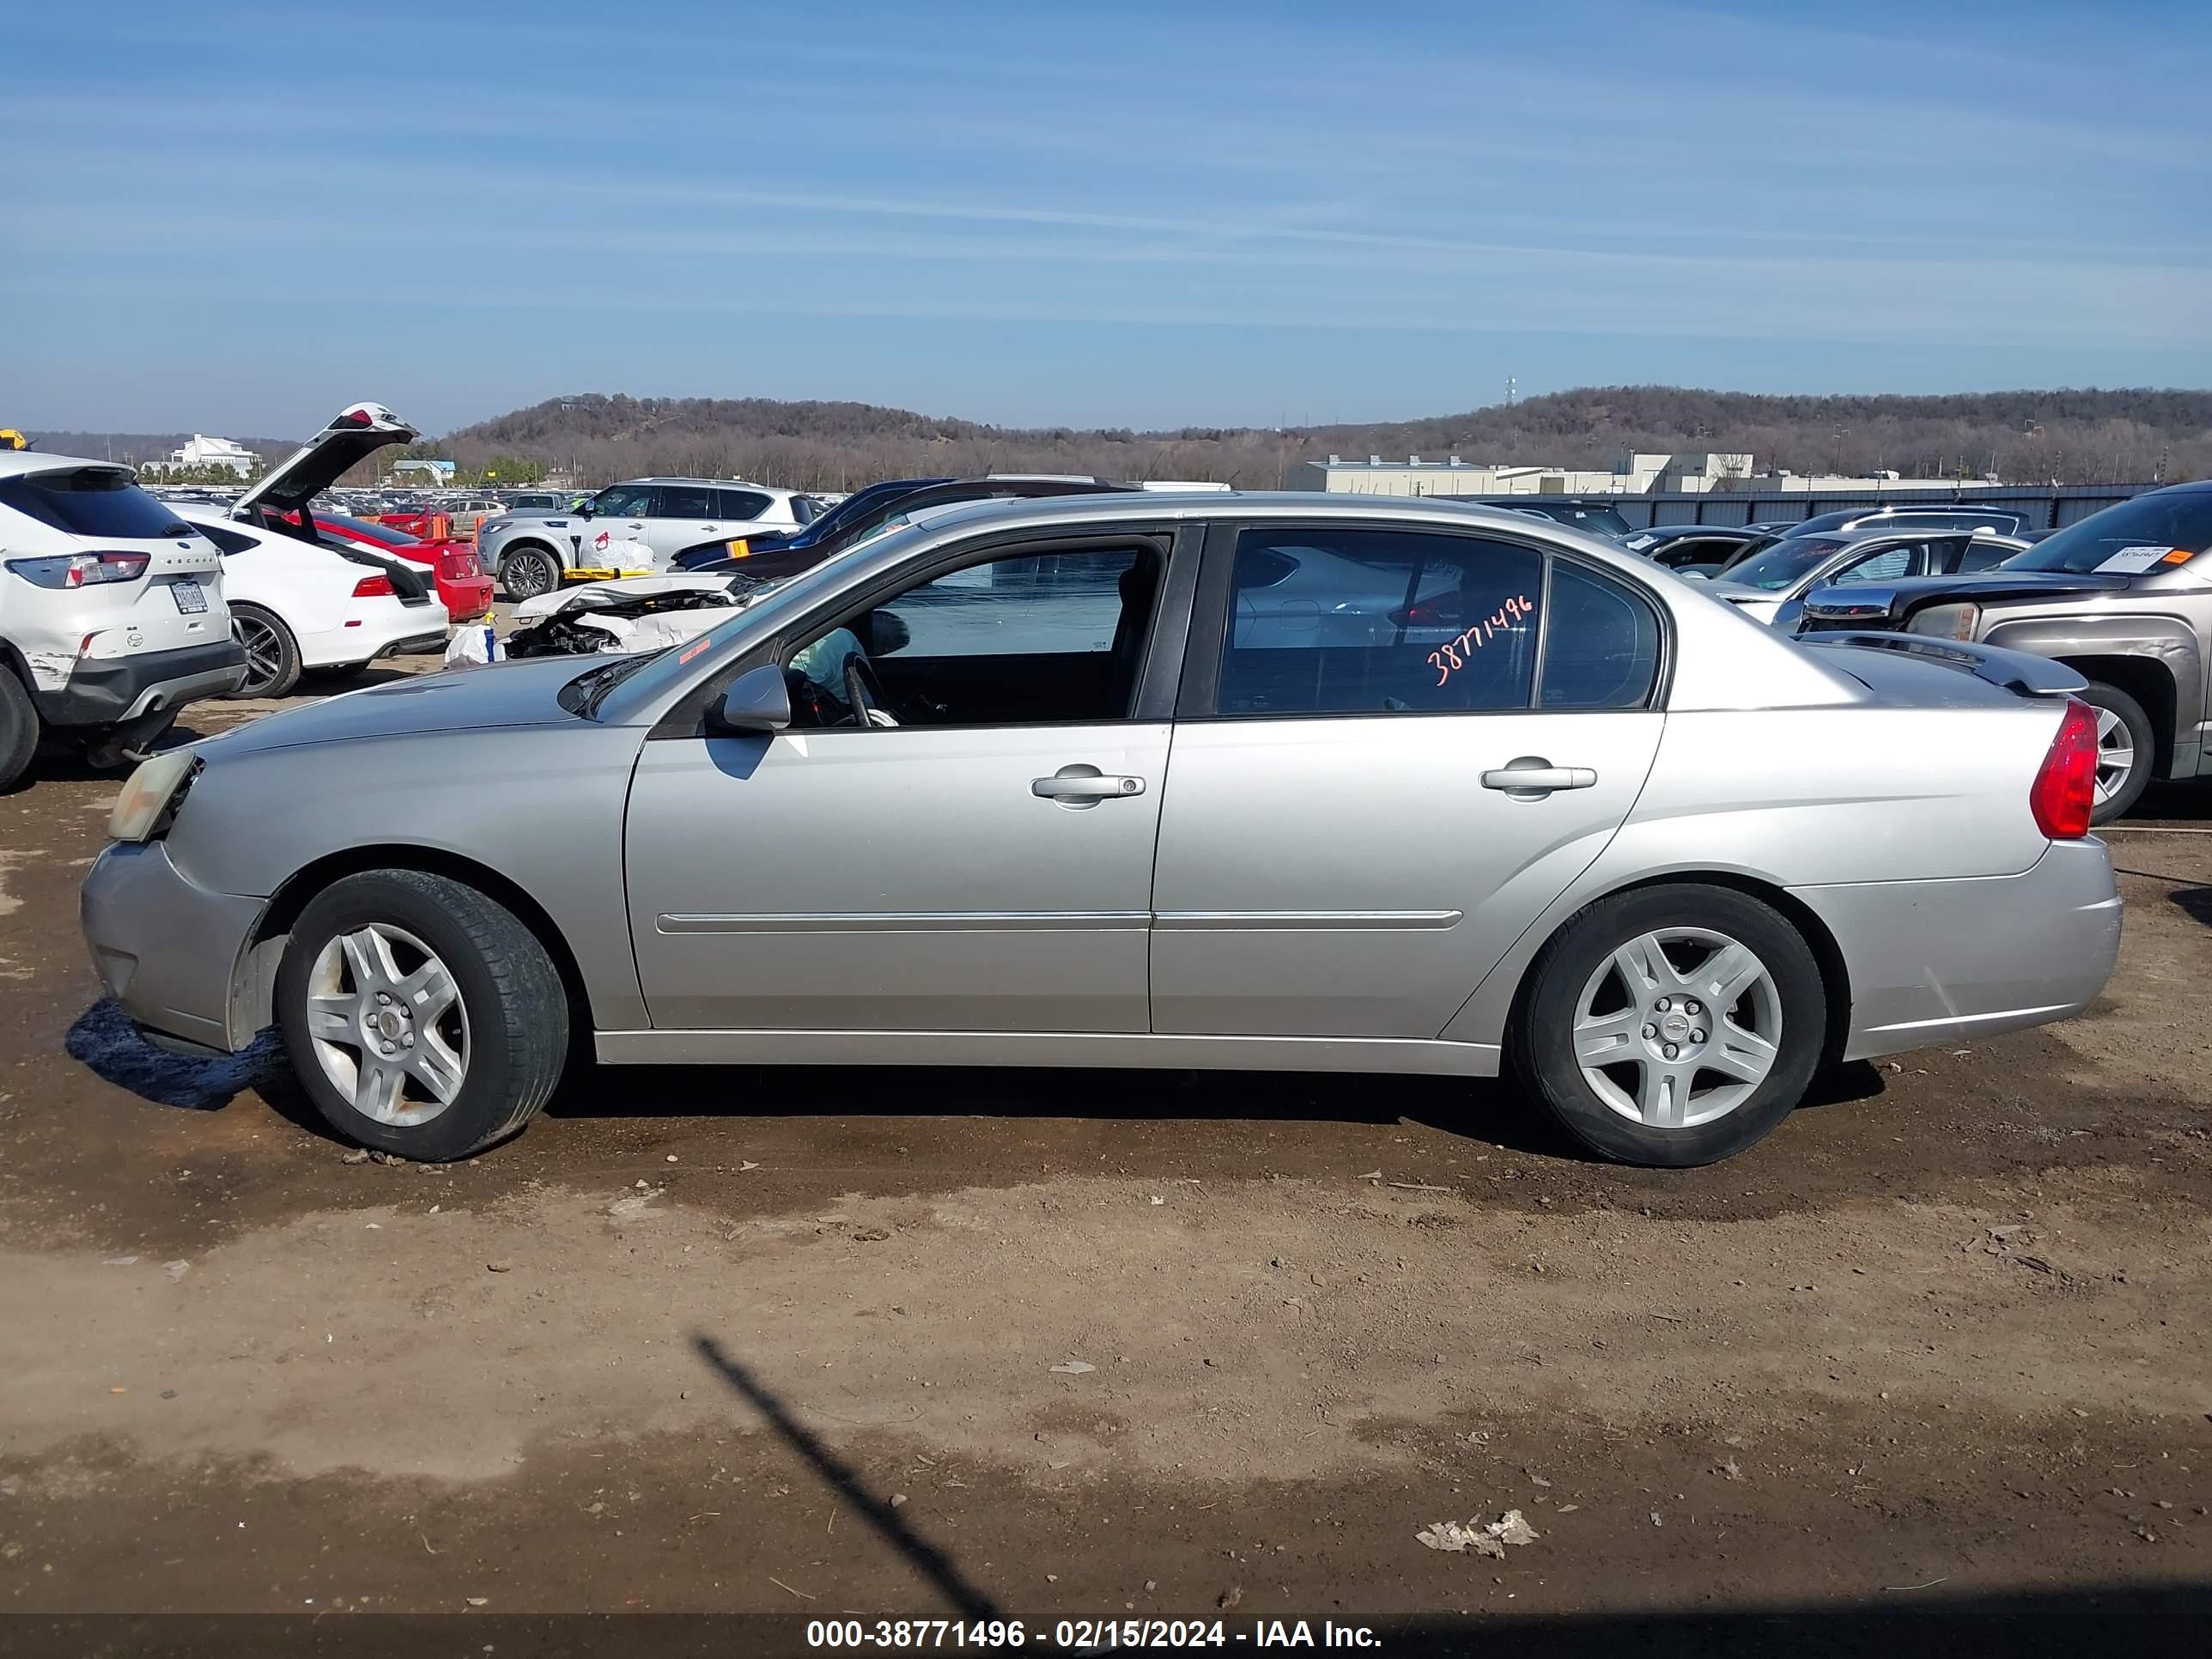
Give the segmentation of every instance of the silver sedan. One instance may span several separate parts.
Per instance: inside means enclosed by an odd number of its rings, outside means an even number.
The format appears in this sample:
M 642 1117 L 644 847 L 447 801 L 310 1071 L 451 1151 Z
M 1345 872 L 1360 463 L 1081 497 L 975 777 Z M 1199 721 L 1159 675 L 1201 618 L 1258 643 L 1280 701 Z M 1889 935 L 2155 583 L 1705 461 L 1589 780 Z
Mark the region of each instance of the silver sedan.
M 354 692 L 155 758 L 131 780 L 83 893 L 84 927 L 107 988 L 156 1041 L 232 1053 L 276 1024 L 308 1094 L 343 1135 L 416 1159 L 459 1158 L 517 1130 L 547 1099 L 577 1043 L 604 1062 L 1062 1065 L 1518 1076 L 1529 1096 L 1590 1150 L 1649 1165 L 1707 1163 L 1751 1146 L 1790 1112 L 1819 1066 L 2063 1018 L 2097 996 L 2115 960 L 2121 915 L 2106 848 L 2087 834 L 2095 732 L 2071 672 L 2041 659 L 1919 638 L 1791 640 L 1610 544 L 1522 515 L 1439 503 L 1221 494 L 998 501 L 945 507 L 743 605 L 712 631 L 653 654 L 520 661 Z

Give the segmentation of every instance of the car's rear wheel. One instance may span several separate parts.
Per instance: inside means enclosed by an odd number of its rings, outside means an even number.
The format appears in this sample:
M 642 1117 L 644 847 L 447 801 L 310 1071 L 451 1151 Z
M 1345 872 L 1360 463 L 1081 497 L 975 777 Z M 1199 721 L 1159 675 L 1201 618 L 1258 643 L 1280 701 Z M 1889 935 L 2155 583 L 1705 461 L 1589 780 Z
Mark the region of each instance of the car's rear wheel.
M 246 678 L 227 696 L 233 699 L 283 697 L 293 690 L 301 677 L 301 663 L 296 639 L 279 617 L 257 605 L 234 602 L 230 607 L 233 635 L 246 651 L 247 661 Z
M 0 661 L 0 791 L 9 787 L 28 769 L 40 734 L 40 722 L 35 707 L 26 688 L 11 668 Z
M 528 546 L 514 549 L 503 556 L 499 572 L 501 581 L 510 600 L 518 602 L 549 592 L 559 583 L 560 563 L 551 552 L 538 547 Z
M 2156 738 L 2148 714 L 2136 699 L 2117 687 L 2093 681 L 2079 695 L 2097 714 L 2098 749 L 2092 822 L 2099 825 L 2124 815 L 2134 806 L 2148 784 L 2155 762 Z
M 279 969 L 277 1020 L 300 1082 L 325 1119 L 346 1139 L 377 1149 L 432 1163 L 465 1157 L 514 1133 L 540 1109 L 556 1085 L 568 1048 L 568 1010 L 560 975 L 541 941 L 510 911 L 478 890 L 447 878 L 410 870 L 379 870 L 343 878 L 310 902 L 295 923 Z
M 1773 908 L 1733 889 L 1683 883 L 1640 889 L 1598 902 L 1573 917 L 1538 955 L 1510 1046 L 1523 1084 L 1571 1137 L 1595 1153 L 1621 1162 L 1662 1168 L 1714 1163 L 1754 1145 L 1796 1107 L 1816 1069 L 1826 1034 L 1826 995 L 1817 963 L 1802 935 Z

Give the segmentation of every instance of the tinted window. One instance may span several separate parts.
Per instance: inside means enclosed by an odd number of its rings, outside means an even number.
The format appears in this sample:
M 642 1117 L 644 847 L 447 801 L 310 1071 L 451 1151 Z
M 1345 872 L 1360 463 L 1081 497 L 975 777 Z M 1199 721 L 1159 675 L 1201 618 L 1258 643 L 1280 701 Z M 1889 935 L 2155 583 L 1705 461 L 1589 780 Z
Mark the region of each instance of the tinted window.
M 75 471 L 39 473 L 0 480 L 0 501 L 51 527 L 79 535 L 125 538 L 152 538 L 180 534 L 184 528 L 172 510 L 140 489 L 125 473 L 87 467 Z
M 2212 545 L 2212 490 L 2192 489 L 2150 493 L 2111 507 L 2051 535 L 2024 553 L 2008 568 L 2086 574 L 2109 565 L 2121 574 L 2170 567 L 2166 561 L 2174 550 L 2198 555 Z
M 757 492 L 722 489 L 713 491 L 717 505 L 714 512 L 698 516 L 720 516 L 730 520 L 748 520 L 757 518 L 771 506 L 771 498 Z M 668 516 L 685 516 L 677 513 Z
M 1644 707 L 1650 698 L 1656 676 L 1660 646 L 1659 621 L 1650 605 L 1620 585 L 1559 559 L 1553 566 L 1540 702 L 1545 708 L 1616 709 Z
M 657 504 L 652 510 L 653 516 L 676 519 L 711 519 L 717 516 L 716 491 L 705 486 L 669 484 L 658 487 Z
M 1542 557 L 1531 550 L 1474 538 L 1365 530 L 1248 530 L 1239 536 L 1217 704 L 1223 714 L 1260 714 L 1456 711 L 1528 707 L 1534 677 L 1535 610 L 1541 588 Z
M 204 537 L 216 546 L 225 556 L 247 551 L 257 544 L 251 537 L 195 521 L 190 526 L 195 534 Z

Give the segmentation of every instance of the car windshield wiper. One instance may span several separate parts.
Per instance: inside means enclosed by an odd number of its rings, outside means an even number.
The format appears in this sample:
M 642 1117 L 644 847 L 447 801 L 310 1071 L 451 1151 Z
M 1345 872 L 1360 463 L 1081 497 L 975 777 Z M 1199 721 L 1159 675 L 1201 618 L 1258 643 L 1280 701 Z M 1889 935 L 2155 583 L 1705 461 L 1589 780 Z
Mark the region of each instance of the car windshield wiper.
M 598 707 L 608 693 L 636 670 L 661 654 L 667 647 L 659 650 L 617 659 L 588 670 L 564 686 L 561 700 L 564 707 L 583 718 L 595 718 Z

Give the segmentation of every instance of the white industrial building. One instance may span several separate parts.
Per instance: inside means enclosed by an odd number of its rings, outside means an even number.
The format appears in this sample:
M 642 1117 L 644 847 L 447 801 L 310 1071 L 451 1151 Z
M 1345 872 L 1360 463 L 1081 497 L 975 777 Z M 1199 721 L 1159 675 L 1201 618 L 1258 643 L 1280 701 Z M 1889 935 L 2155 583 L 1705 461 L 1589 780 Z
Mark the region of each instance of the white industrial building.
M 1996 486 L 1997 479 L 1906 478 L 1891 471 L 1858 477 L 1833 475 L 1798 475 L 1787 471 L 1753 474 L 1754 456 L 1747 453 L 1719 452 L 1698 453 L 1631 453 L 1608 471 L 1540 465 L 1472 463 L 1455 454 L 1439 460 L 1413 455 L 1401 461 L 1371 455 L 1362 461 L 1331 455 L 1326 460 L 1302 462 L 1290 475 L 1288 488 L 1332 492 L 1413 496 L 1468 496 L 1527 494 L 1572 495 L 1713 493 L 1723 491 L 1843 493 L 1875 495 L 1911 490 L 1945 490 Z
M 252 451 L 232 440 L 195 434 L 187 442 L 172 453 L 171 465 L 179 468 L 227 466 L 241 480 L 249 477 L 262 465 L 261 458 Z

